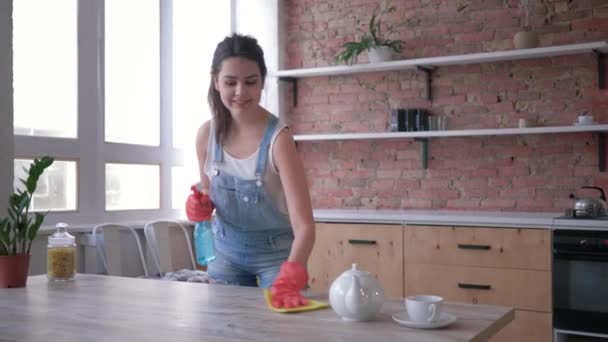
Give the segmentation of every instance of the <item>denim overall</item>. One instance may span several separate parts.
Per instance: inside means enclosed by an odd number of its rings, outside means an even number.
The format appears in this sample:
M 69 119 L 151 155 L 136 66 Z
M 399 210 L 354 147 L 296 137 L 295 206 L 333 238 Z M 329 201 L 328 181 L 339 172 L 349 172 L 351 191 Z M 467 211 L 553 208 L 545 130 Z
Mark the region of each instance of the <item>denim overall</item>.
M 215 239 L 216 259 L 209 264 L 208 273 L 213 282 L 245 286 L 258 286 L 266 288 L 270 287 L 278 273 L 281 263 L 287 260 L 293 240 L 293 231 L 287 214 L 281 212 L 266 193 L 263 180 L 269 155 L 269 149 L 272 136 L 278 121 L 277 117 L 271 116 L 259 147 L 255 173 L 256 179 L 244 180 L 231 175 L 222 170 L 223 156 L 223 147 L 213 141 L 213 168 L 210 180 L 210 196 L 216 208 L 215 217 L 212 224 Z

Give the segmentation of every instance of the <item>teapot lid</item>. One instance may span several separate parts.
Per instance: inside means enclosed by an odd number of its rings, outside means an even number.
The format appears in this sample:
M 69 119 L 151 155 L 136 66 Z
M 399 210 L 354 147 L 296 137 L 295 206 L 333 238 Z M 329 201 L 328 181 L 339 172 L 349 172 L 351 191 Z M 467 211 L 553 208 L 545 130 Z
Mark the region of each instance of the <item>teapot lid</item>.
M 352 266 L 352 268 L 344 272 L 343 275 L 352 276 L 350 275 L 355 275 L 364 276 L 371 275 L 371 273 L 366 271 L 363 271 L 359 269 L 359 265 L 357 263 L 353 263 Z

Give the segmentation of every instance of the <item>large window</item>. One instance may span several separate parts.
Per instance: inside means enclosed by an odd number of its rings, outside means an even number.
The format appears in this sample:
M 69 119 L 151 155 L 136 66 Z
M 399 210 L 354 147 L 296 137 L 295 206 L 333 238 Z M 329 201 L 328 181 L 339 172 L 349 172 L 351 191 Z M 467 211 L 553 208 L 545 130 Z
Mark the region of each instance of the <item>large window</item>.
M 198 163 L 195 151 L 195 137 L 199 126 L 211 117 L 207 103 L 207 96 L 210 79 L 210 72 L 213 53 L 218 42 L 222 40 L 230 31 L 230 12 L 229 1 L 219 1 L 213 2 L 194 0 L 180 0 L 173 3 L 172 65 L 172 80 L 173 146 L 184 150 L 184 166 L 172 170 L 173 191 L 172 196 L 172 208 L 178 208 L 183 207 L 185 199 L 190 190 L 190 185 L 199 180 Z
M 160 141 L 160 15 L 159 0 L 105 0 L 105 42 L 104 75 L 105 85 L 104 89 L 105 107 L 105 141 L 110 142 L 159 146 Z
M 160 205 L 159 198 L 159 186 L 160 182 L 159 173 L 159 166 L 155 165 L 143 165 L 121 164 L 108 163 L 105 168 L 106 182 L 106 210 L 113 210 L 142 209 L 158 209 Z
M 77 178 L 76 167 L 76 163 L 72 161 L 66 161 L 56 160 L 51 166 L 47 168 L 38 181 L 36 190 L 32 197 L 31 206 L 31 210 L 36 211 L 47 211 L 51 210 L 58 211 L 71 211 L 76 209 L 76 184 Z M 25 186 L 21 180 L 27 179 L 28 175 L 27 173 L 33 160 L 16 159 L 14 170 L 14 188 L 25 192 Z
M 34 158 L 49 154 L 56 160 L 52 167 L 46 170 L 34 197 L 33 210 L 50 211 L 45 224 L 64 221 L 76 224 L 126 220 L 148 220 L 160 217 L 184 217 L 183 206 L 191 184 L 199 180 L 198 164 L 194 146 L 196 131 L 210 116 L 207 104 L 207 93 L 212 55 L 217 43 L 237 27 L 235 23 L 240 0 L 203 1 L 199 0 L 103 0 L 96 1 L 69 0 L 13 0 L 15 172 L 15 186 L 19 185 L 18 179 L 24 177 L 23 169 Z M 259 27 L 277 21 L 249 10 L 242 15 L 260 17 Z M 276 47 L 263 46 L 267 56 L 276 53 Z M 257 2 L 263 9 L 279 0 Z
M 13 62 L 14 72 L 14 133 L 22 135 L 71 138 L 76 138 L 77 132 L 77 0 L 20 0 L 13 2 L 13 47 L 14 55 Z

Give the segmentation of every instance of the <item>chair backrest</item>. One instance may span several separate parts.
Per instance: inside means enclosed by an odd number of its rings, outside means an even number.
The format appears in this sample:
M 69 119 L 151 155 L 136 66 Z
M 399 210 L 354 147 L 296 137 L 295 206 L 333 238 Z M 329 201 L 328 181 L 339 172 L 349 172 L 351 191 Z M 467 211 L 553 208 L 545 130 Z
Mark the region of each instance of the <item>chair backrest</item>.
M 196 269 L 196 265 L 193 251 L 193 247 L 190 236 L 193 233 L 182 224 L 176 221 L 164 220 L 160 220 L 146 223 L 144 231 L 150 253 L 154 261 L 156 267 L 161 277 L 163 276 L 165 272 L 174 271 L 181 269 Z
M 104 267 L 104 273 L 109 275 L 130 276 L 140 276 L 142 268 L 145 277 L 149 277 L 149 273 L 144 255 L 141 241 L 138 234 L 133 227 L 126 225 L 110 223 L 104 223 L 94 227 L 93 232 L 93 236 L 96 242 L 96 247 L 97 253 Z M 134 256 L 133 241 L 135 242 L 136 250 L 139 259 L 139 263 L 133 264 Z

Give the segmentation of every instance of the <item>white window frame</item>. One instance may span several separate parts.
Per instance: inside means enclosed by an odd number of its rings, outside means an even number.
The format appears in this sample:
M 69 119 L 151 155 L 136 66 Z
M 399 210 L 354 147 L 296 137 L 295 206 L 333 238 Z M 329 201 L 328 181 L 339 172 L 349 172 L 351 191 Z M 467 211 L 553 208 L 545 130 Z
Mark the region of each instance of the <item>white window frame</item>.
M 14 135 L 14 159 L 33 158 L 49 154 L 58 160 L 77 161 L 77 211 L 50 212 L 45 219 L 45 226 L 64 221 L 74 226 L 95 224 L 101 222 L 144 222 L 160 218 L 176 219 L 185 218 L 184 209 L 171 209 L 171 168 L 184 165 L 184 149 L 174 149 L 172 145 L 172 112 L 171 75 L 172 0 L 160 0 L 160 49 L 161 53 L 160 68 L 160 147 L 104 142 L 104 99 L 103 95 L 104 83 L 103 43 L 104 39 L 104 0 L 78 0 L 78 139 Z M 160 165 L 160 208 L 156 210 L 105 210 L 105 163 L 153 164 Z M 266 83 L 266 100 L 264 105 L 275 114 L 279 114 L 278 80 L 270 75 L 279 68 L 280 33 L 285 32 L 277 26 L 282 16 L 282 0 L 258 0 L 260 5 L 260 15 L 266 15 L 269 25 L 246 33 L 256 36 L 265 35 L 265 40 L 259 39 L 264 49 L 269 73 Z M 250 0 L 221 0 L 231 2 L 231 30 L 239 32 L 239 7 Z M 256 15 L 250 12 L 241 14 L 247 16 Z

